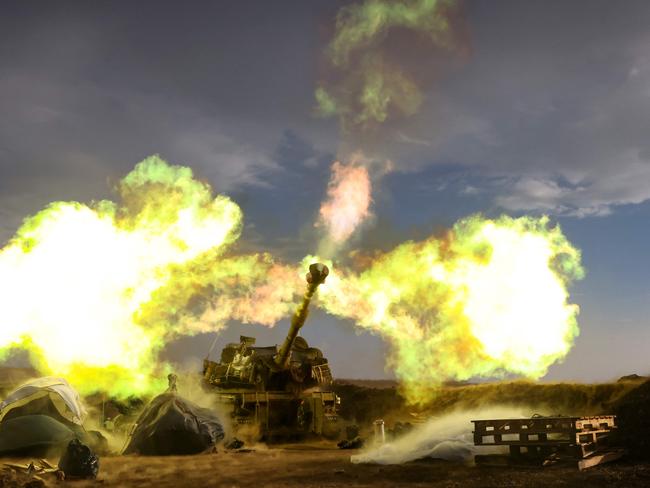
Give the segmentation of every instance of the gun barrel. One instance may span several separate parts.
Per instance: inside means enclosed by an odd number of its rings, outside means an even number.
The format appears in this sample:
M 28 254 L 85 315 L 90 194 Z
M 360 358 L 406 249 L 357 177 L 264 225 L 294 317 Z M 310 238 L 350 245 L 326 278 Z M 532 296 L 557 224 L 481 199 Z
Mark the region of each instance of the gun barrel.
M 308 316 L 309 310 L 309 304 L 319 285 L 323 283 L 330 272 L 326 265 L 319 263 L 315 263 L 310 265 L 306 278 L 308 285 L 302 301 L 296 310 L 292 318 L 289 330 L 286 337 L 275 358 L 275 363 L 281 367 L 286 367 L 288 364 L 290 352 L 296 338 L 300 330 L 304 324 Z

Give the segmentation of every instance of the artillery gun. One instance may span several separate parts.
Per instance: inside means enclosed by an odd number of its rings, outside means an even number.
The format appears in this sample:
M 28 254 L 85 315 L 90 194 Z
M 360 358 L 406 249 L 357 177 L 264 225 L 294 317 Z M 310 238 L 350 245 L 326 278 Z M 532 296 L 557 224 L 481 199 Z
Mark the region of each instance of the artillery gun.
M 240 343 L 229 343 L 222 351 L 220 361 L 204 360 L 203 383 L 214 389 L 218 402 L 230 412 L 235 426 L 248 425 L 256 426 L 265 441 L 301 437 L 310 434 L 332 436 L 337 434 L 337 406 L 340 400 L 331 389 L 332 377 L 328 362 L 320 350 L 309 346 L 306 340 L 297 335 L 307 319 L 310 302 L 317 289 L 325 280 L 329 272 L 327 266 L 317 263 L 310 265 L 307 275 L 307 289 L 301 303 L 293 315 L 288 333 L 281 346 L 255 347 L 255 338 L 240 336 Z

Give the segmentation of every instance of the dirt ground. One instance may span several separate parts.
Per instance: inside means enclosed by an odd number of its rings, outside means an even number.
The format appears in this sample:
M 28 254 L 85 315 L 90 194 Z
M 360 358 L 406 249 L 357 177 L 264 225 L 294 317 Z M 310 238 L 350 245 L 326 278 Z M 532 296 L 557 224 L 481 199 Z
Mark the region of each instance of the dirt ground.
M 79 488 L 90 486 L 141 487 L 272 487 L 387 487 L 400 486 L 421 487 L 534 487 L 650 487 L 650 464 L 615 463 L 580 472 L 575 467 L 523 468 L 503 468 L 467 466 L 439 461 L 418 462 L 388 466 L 351 464 L 349 457 L 357 451 L 313 448 L 274 448 L 256 450 L 252 452 L 221 452 L 193 456 L 159 457 L 119 456 L 101 458 L 100 473 L 97 481 L 67 481 L 61 484 L 49 479 L 46 485 Z

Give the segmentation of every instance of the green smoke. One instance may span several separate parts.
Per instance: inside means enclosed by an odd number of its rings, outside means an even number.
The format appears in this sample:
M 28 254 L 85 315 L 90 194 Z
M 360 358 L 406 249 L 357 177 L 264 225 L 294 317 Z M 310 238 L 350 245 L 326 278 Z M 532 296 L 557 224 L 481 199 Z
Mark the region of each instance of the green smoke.
M 384 122 L 392 112 L 410 116 L 419 109 L 423 100 L 422 92 L 413 79 L 398 65 L 387 60 L 382 50 L 388 42 L 389 34 L 397 30 L 406 30 L 425 38 L 428 49 L 432 46 L 447 48 L 453 48 L 454 33 L 449 19 L 455 5 L 454 0 L 412 0 L 406 1 L 384 0 L 366 0 L 362 3 L 347 6 L 341 9 L 337 16 L 335 34 L 327 48 L 327 55 L 332 66 L 341 76 L 335 84 L 321 83 L 316 90 L 317 113 L 322 116 L 338 115 L 344 128 L 363 127 Z

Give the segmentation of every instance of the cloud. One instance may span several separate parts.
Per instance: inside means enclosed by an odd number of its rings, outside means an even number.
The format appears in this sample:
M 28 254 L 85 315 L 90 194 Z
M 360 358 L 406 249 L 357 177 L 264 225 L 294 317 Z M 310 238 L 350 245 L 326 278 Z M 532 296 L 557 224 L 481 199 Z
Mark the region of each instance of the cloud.
M 413 138 L 402 132 L 398 131 L 396 139 L 400 142 L 408 144 L 411 144 L 427 146 L 431 146 L 431 142 L 423 139 Z
M 204 174 L 217 184 L 225 192 L 244 185 L 269 187 L 269 182 L 265 178 L 269 172 L 280 171 L 280 167 L 272 158 L 270 152 L 245 141 L 238 140 L 221 132 L 220 127 L 211 121 L 207 121 L 201 128 L 181 130 L 174 135 L 170 145 L 170 152 L 176 154 L 196 167 L 202 168 Z
M 623 49 L 629 59 L 609 72 L 618 79 L 607 92 L 590 97 L 577 107 L 555 109 L 553 114 L 545 117 L 555 120 L 556 127 L 541 136 L 550 149 L 524 153 L 525 147 L 519 148 L 521 161 L 519 168 L 510 167 L 520 174 L 504 186 L 502 194 L 497 199 L 497 203 L 510 210 L 537 210 L 583 217 L 609 215 L 620 205 L 641 203 L 650 199 L 650 138 L 650 62 L 645 52 L 650 49 L 650 37 Z M 575 112 L 581 112 L 583 116 L 577 117 Z
M 612 165 L 610 171 L 601 170 L 591 181 L 581 180 L 574 185 L 556 179 L 540 177 L 522 177 L 515 180 L 506 180 L 500 195 L 496 197 L 496 203 L 506 210 L 519 211 L 540 211 L 554 214 L 580 217 L 597 216 L 605 216 L 611 214 L 617 205 L 638 204 L 650 199 L 650 188 L 647 182 L 650 181 L 650 162 L 633 153 L 624 155 Z
M 63 80 L 45 79 L 17 74 L 0 76 L 0 102 L 4 115 L 0 121 L 0 205 L 3 215 L 2 241 L 16 228 L 21 219 L 53 200 L 89 200 L 107 197 L 112 185 L 139 160 L 149 155 L 159 153 L 173 162 L 192 165 L 199 177 L 209 179 L 218 192 L 230 192 L 248 186 L 259 187 L 269 185 L 264 178 L 270 173 L 283 171 L 271 156 L 275 146 L 272 139 L 265 141 L 238 135 L 236 127 L 229 127 L 218 118 L 209 116 L 191 104 L 167 100 L 158 95 L 130 91 L 108 90 L 90 83 L 77 83 L 74 87 Z
M 426 109 L 395 130 L 395 139 L 402 144 L 385 145 L 385 150 L 396 163 L 395 170 L 403 172 L 420 172 L 431 166 L 457 164 L 467 174 L 472 186 L 504 210 L 515 212 L 542 212 L 585 217 L 611 214 L 620 205 L 640 203 L 650 199 L 650 74 L 650 38 L 645 32 L 650 16 L 650 3 L 635 3 L 635 8 L 619 9 L 605 2 L 586 10 L 580 2 L 571 5 L 558 3 L 533 6 L 504 1 L 498 8 L 475 5 L 469 10 L 476 53 L 462 72 L 439 84 L 435 94 L 428 94 Z M 600 15 L 605 15 L 612 21 L 602 24 Z M 427 141 L 430 145 L 416 144 L 412 141 Z M 469 194 L 459 189 L 460 198 Z M 553 31 L 552 41 L 549 35 L 550 25 Z
M 261 3 L 254 10 L 233 6 L 204 5 L 201 9 L 180 10 L 153 2 L 124 7 L 81 6 L 73 12 L 54 4 L 35 9 L 16 2 L 8 5 L 0 21 L 0 30 L 7 42 L 0 43 L 0 107 L 0 202 L 6 227 L 15 228 L 14 223 L 53 200 L 108 198 L 110 187 L 138 161 L 156 152 L 169 160 L 192 166 L 198 177 L 208 179 L 216 191 L 234 193 L 276 185 L 296 168 L 276 162 L 275 152 L 286 128 L 300 128 L 301 135 L 319 147 L 336 148 L 335 129 L 311 117 L 314 79 L 295 74 L 315 58 L 318 36 L 309 20 L 316 14 L 311 6 L 301 4 L 286 12 Z M 321 163 L 317 153 L 303 165 L 311 169 Z M 29 192 L 34 198 L 17 198 Z
M 468 180 L 457 189 L 459 197 L 501 206 L 506 211 L 539 211 L 568 215 L 600 215 L 615 211 L 617 205 L 642 202 L 650 197 L 645 187 L 650 161 L 650 39 L 646 33 L 650 17 L 650 3 L 632 1 L 626 9 L 604 0 L 528 4 L 505 0 L 497 5 L 467 2 L 466 15 L 474 48 L 471 58 L 431 84 L 423 83 L 423 107 L 413 117 L 386 120 L 378 137 L 360 136 L 337 141 L 336 123 L 312 118 L 313 91 L 321 55 L 332 35 L 319 37 L 313 22 L 330 23 L 338 8 L 330 2 L 300 3 L 285 13 L 261 3 L 251 17 L 239 7 L 206 7 L 205 11 L 182 12 L 159 5 L 154 19 L 147 5 L 122 10 L 94 6 L 71 12 L 54 4 L 38 12 L 16 4 L 0 22 L 0 28 L 11 42 L 0 43 L 0 107 L 0 207 L 21 217 L 48 199 L 106 198 L 110 185 L 145 156 L 156 152 L 175 162 L 191 165 L 219 191 L 234 192 L 276 187 L 288 209 L 295 204 L 286 193 L 298 193 L 297 202 L 317 201 L 327 182 L 327 168 L 335 156 L 343 157 L 358 150 L 378 161 L 392 160 L 395 172 L 420 175 L 438 167 L 458 165 Z M 407 56 L 408 64 L 426 71 L 436 67 Z M 9 205 L 8 199 L 29 192 L 35 197 Z M 401 62 L 402 44 L 391 46 Z

